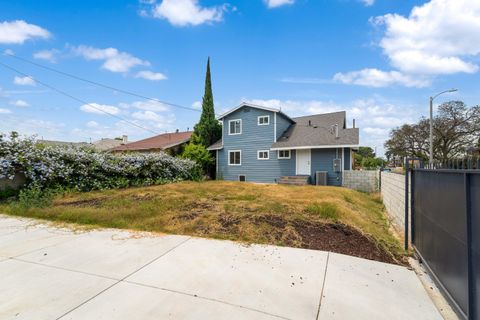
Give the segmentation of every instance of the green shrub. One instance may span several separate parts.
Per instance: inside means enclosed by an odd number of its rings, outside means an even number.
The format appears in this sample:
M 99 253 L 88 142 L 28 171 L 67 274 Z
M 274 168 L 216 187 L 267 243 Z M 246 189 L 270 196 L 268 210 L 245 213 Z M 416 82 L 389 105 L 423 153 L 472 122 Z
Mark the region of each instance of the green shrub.
M 17 206 L 23 209 L 34 208 L 43 208 L 49 206 L 52 202 L 55 195 L 62 191 L 58 189 L 43 189 L 38 186 L 31 186 L 24 189 L 19 192 L 18 200 L 12 204 L 13 207 Z
M 334 204 L 326 202 L 321 202 L 323 203 L 315 203 L 308 205 L 305 209 L 306 212 L 313 215 L 316 215 L 324 219 L 334 220 L 335 221 L 339 219 L 339 212 L 337 206 Z
M 6 200 L 10 198 L 16 197 L 19 193 L 19 191 L 15 189 L 9 188 L 7 188 L 3 190 L 0 190 L 0 201 Z

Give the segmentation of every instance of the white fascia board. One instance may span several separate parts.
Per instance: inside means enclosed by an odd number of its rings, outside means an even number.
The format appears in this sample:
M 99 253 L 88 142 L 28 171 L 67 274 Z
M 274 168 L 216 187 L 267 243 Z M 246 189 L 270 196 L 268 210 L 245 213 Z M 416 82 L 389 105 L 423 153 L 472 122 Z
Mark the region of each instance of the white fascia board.
M 221 119 L 234 112 L 243 107 L 250 107 L 263 110 L 270 111 L 276 113 L 281 111 L 278 109 L 261 106 L 251 104 L 247 103 L 243 103 L 238 106 L 222 114 L 217 118 L 220 119 Z
M 315 149 L 320 149 L 339 148 L 357 148 L 360 146 L 358 145 L 324 145 L 320 146 L 300 146 L 284 147 L 272 148 L 269 150 L 296 150 Z

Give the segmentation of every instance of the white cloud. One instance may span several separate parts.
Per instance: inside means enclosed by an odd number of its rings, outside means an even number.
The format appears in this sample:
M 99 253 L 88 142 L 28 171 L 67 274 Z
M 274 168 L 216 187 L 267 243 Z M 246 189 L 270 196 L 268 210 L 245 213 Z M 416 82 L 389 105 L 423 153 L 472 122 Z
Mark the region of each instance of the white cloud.
M 153 16 L 156 18 L 166 19 L 170 23 L 175 26 L 195 26 L 207 23 L 222 21 L 224 12 L 228 10 L 228 5 L 215 6 L 211 7 L 203 7 L 200 5 L 198 0 L 164 0 L 159 4 L 155 5 L 153 9 Z
M 296 1 L 292 0 L 264 0 L 268 8 L 276 8 L 285 5 L 289 5 L 294 3 Z
M 15 76 L 13 82 L 13 83 L 17 85 L 27 86 L 35 86 L 36 84 L 35 80 L 31 76 L 27 76 L 23 77 Z
M 142 78 L 148 80 L 155 81 L 166 80 L 167 78 L 164 74 L 160 73 L 156 73 L 151 71 L 146 70 L 138 72 L 135 76 L 135 78 Z
M 193 108 L 197 109 L 201 109 L 202 107 L 202 102 L 200 101 L 195 101 L 192 105 Z
M 375 2 L 375 0 L 361 0 L 365 6 L 372 6 Z
M 2 108 L 0 108 L 0 114 L 8 114 L 12 113 L 11 110 Z
M 99 127 L 99 124 L 97 122 L 93 121 L 90 121 L 86 123 L 86 127 L 91 128 L 95 128 Z
M 362 70 L 343 73 L 338 73 L 334 75 L 333 80 L 345 84 L 353 84 L 371 87 L 385 87 L 395 85 L 400 85 L 408 87 L 425 87 L 430 85 L 430 81 L 428 78 L 419 76 L 413 76 L 402 73 L 398 71 L 384 71 L 372 68 L 362 69 Z
M 464 0 L 432 0 L 422 5 L 414 7 L 407 18 L 398 14 L 389 14 L 372 19 L 373 24 L 385 27 L 385 33 L 380 42 L 381 47 L 390 60 L 392 65 L 402 71 L 414 74 L 430 74 L 430 75 L 477 72 L 480 68 L 470 60 L 480 54 L 480 1 Z
M 0 24 L 0 43 L 5 44 L 22 44 L 26 41 L 30 39 L 39 38 L 46 39 L 52 36 L 51 35 L 50 32 L 36 25 L 28 23 L 22 20 L 10 21 L 12 22 L 5 21 Z
M 48 61 L 52 63 L 56 63 L 57 61 L 57 56 L 59 52 L 59 50 L 55 49 L 52 49 L 48 50 L 42 50 L 34 53 L 33 56 L 35 59 L 39 59 Z
M 72 51 L 76 54 L 83 57 L 87 60 L 99 60 L 104 61 L 102 68 L 112 72 L 124 73 L 129 71 L 132 68 L 138 66 L 148 66 L 151 64 L 147 61 L 144 61 L 125 52 L 121 52 L 115 48 L 110 48 L 100 49 L 88 46 L 80 45 L 80 46 L 72 48 Z
M 139 120 L 154 121 L 162 121 L 163 119 L 164 118 L 153 111 L 137 111 L 139 112 L 134 112 L 132 115 L 132 117 Z
M 10 102 L 11 105 L 18 107 L 28 107 L 29 105 L 26 101 L 22 100 L 18 100 Z
M 95 103 L 89 103 L 91 104 L 86 104 L 81 106 L 80 109 L 81 110 L 85 112 L 90 113 L 105 115 L 106 113 L 116 115 L 120 113 L 120 109 L 114 106 Z
M 155 127 L 161 129 L 171 128 L 171 127 L 175 122 L 175 118 L 174 114 L 168 114 L 167 116 L 161 115 L 153 111 L 145 110 L 147 111 L 141 111 L 135 112 L 131 115 L 134 119 L 146 122 L 145 126 L 150 127 Z
M 433 79 L 439 75 L 461 73 L 476 73 L 480 68 L 475 62 L 480 54 L 480 1 L 462 0 L 433 0 L 420 6 L 414 6 L 408 17 L 397 14 L 389 14 L 373 18 L 369 20 L 376 26 L 384 27 L 384 34 L 379 44 L 394 70 L 386 71 L 370 68 L 343 73 L 338 73 L 334 76 L 333 80 L 338 82 L 373 87 L 383 87 L 395 85 L 400 85 L 408 87 L 425 87 L 430 86 Z M 369 0 L 365 0 L 366 5 Z
M 169 110 L 168 106 L 160 102 L 152 100 L 147 100 L 145 101 L 138 101 L 130 103 L 123 103 L 119 104 L 120 107 L 125 109 L 132 108 L 143 110 L 159 112 L 163 112 Z

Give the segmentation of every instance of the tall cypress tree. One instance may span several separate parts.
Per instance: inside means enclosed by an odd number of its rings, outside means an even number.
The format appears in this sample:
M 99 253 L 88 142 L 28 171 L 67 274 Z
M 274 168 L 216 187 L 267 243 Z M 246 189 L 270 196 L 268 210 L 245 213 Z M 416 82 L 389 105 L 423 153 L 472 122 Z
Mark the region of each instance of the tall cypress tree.
M 202 102 L 202 112 L 199 123 L 195 126 L 194 130 L 194 134 L 198 137 L 201 144 L 207 147 L 217 141 L 221 136 L 221 126 L 215 117 L 214 104 L 212 89 L 210 69 L 210 58 L 208 58 L 205 82 L 205 91 Z

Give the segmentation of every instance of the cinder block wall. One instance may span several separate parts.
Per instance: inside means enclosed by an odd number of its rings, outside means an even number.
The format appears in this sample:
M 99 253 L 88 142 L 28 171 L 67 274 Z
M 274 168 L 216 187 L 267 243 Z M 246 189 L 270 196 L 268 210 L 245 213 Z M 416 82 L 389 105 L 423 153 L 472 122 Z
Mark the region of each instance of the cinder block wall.
M 383 202 L 395 228 L 403 233 L 405 222 L 405 175 L 401 174 L 393 173 L 381 172 L 381 193 L 383 200 Z M 411 209 L 409 205 L 409 220 L 410 218 L 410 213 Z M 411 197 L 410 191 L 409 193 L 409 197 Z
M 23 186 L 26 182 L 26 178 L 24 174 L 22 173 L 16 173 L 13 180 L 7 179 L 0 179 L 0 190 L 12 189 L 16 190 Z
M 375 170 L 368 171 L 351 170 L 343 172 L 343 186 L 352 189 L 367 192 L 373 192 L 378 191 L 378 184 L 379 172 Z

